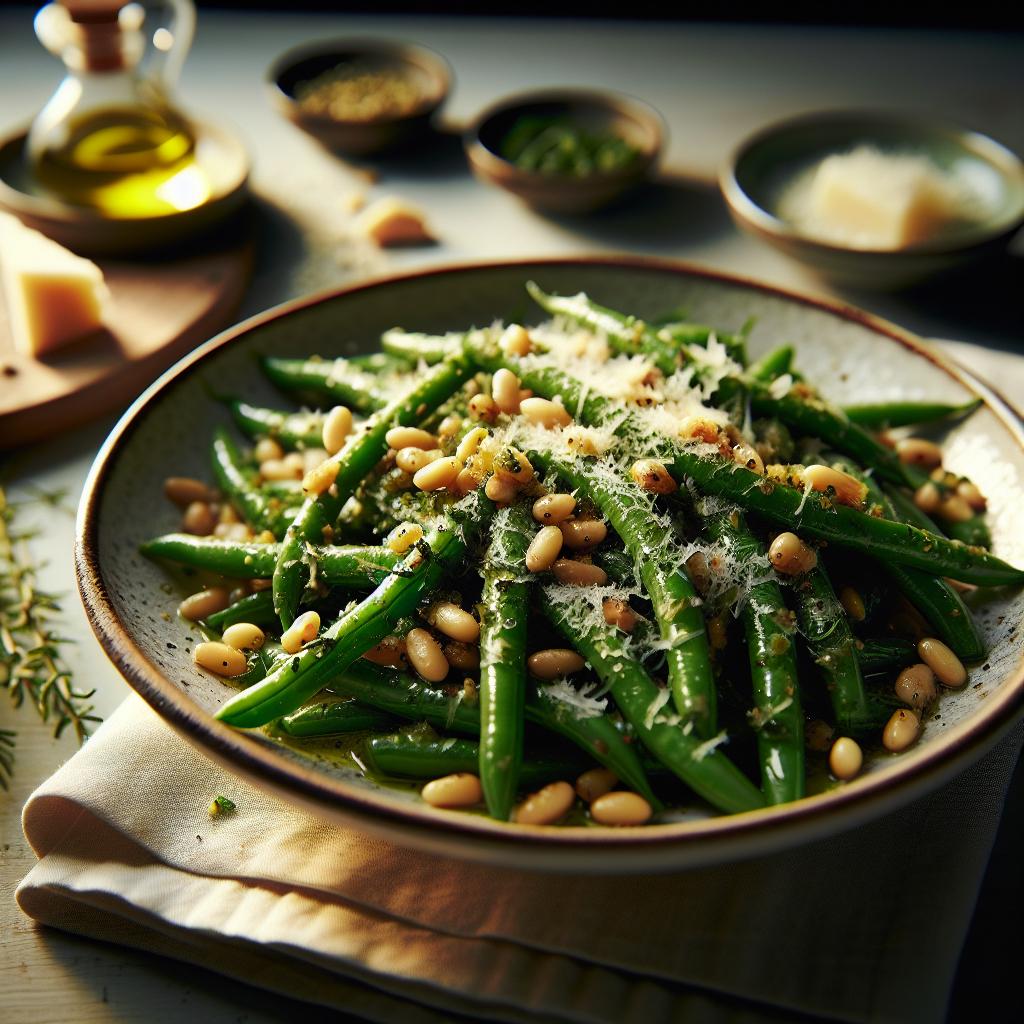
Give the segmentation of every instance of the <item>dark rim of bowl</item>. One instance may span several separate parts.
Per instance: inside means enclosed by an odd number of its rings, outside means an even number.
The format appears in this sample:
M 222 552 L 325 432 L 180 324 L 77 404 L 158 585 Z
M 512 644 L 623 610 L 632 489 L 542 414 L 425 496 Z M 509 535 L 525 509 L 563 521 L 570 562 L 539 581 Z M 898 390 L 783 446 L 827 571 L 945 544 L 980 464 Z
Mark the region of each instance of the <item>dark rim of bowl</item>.
M 114 609 L 99 562 L 99 506 L 107 476 L 153 401 L 170 385 L 194 372 L 210 354 L 243 340 L 255 329 L 277 319 L 321 303 L 411 279 L 442 278 L 490 270 L 596 267 L 681 276 L 731 285 L 774 296 L 854 322 L 888 338 L 938 367 L 984 402 L 1023 451 L 1024 433 L 1009 408 L 991 391 L 907 331 L 856 308 L 798 294 L 777 287 L 678 262 L 645 257 L 583 256 L 457 264 L 375 279 L 293 300 L 257 315 L 222 332 L 173 366 L 144 391 L 117 423 L 95 459 L 83 490 L 76 529 L 76 577 L 89 621 L 104 650 L 131 686 L 176 729 L 225 765 L 249 773 L 271 789 L 331 817 L 340 815 L 372 829 L 382 823 L 411 842 L 438 834 L 465 842 L 468 856 L 474 851 L 505 859 L 511 843 L 522 852 L 561 850 L 657 852 L 683 845 L 705 844 L 721 857 L 743 856 L 741 839 L 777 847 L 830 821 L 840 830 L 920 794 L 988 749 L 1012 724 L 1024 703 L 1024 662 L 995 688 L 974 718 L 956 725 L 912 761 L 895 763 L 830 792 L 772 808 L 681 823 L 656 824 L 633 830 L 511 825 L 479 817 L 398 802 L 349 785 L 309 766 L 288 761 L 278 751 L 215 719 L 171 683 L 142 653 Z
M 451 65 L 441 53 L 419 43 L 372 37 L 339 37 L 301 44 L 285 52 L 273 61 L 265 75 L 266 84 L 274 97 L 296 111 L 302 120 L 327 126 L 342 125 L 357 128 L 399 123 L 426 115 L 439 108 L 449 95 L 453 77 Z M 302 111 L 294 95 L 281 85 L 281 78 L 298 64 L 319 57 L 336 57 L 347 60 L 362 55 L 380 57 L 401 65 L 425 69 L 431 81 L 431 87 L 411 110 L 399 116 L 374 118 L 370 120 L 350 120 Z
M 606 183 L 621 179 L 627 180 L 643 173 L 657 161 L 663 149 L 667 135 L 667 127 L 663 117 L 654 107 L 631 95 L 606 90 L 579 88 L 550 88 L 510 95 L 488 106 L 473 122 L 463 135 L 464 147 L 472 159 L 482 162 L 500 173 L 512 173 L 522 180 L 578 188 L 593 182 Z M 571 103 L 587 104 L 613 115 L 623 115 L 641 125 L 648 137 L 636 160 L 625 167 L 608 171 L 599 171 L 582 178 L 577 178 L 522 169 L 486 144 L 481 136 L 490 121 L 515 110 L 546 103 L 554 104 Z
M 767 210 L 756 202 L 738 181 L 737 172 L 741 162 L 759 146 L 785 132 L 816 124 L 834 126 L 877 123 L 906 128 L 914 133 L 923 129 L 946 135 L 967 151 L 983 160 L 1005 179 L 1014 181 L 1024 190 L 1024 162 L 1012 151 L 987 135 L 962 126 L 951 120 L 932 117 L 915 117 L 890 111 L 850 110 L 815 112 L 786 119 L 767 126 L 742 140 L 731 153 L 719 171 L 719 186 L 729 206 L 747 224 L 769 238 L 795 242 L 812 252 L 845 256 L 884 257 L 895 259 L 930 255 L 935 256 L 950 255 L 1010 237 L 1024 222 L 1024 202 L 995 225 L 964 230 L 949 241 L 938 239 L 895 249 L 852 248 L 824 241 L 803 233 L 792 224 Z

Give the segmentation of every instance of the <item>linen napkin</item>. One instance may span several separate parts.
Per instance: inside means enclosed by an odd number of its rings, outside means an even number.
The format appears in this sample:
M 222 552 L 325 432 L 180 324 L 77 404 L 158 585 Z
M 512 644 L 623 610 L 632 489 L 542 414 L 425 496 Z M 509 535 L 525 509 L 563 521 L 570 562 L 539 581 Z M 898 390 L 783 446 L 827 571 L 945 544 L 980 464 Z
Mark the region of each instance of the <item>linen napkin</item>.
M 418 853 L 331 825 L 238 779 L 180 739 L 134 694 L 75 756 L 33 794 L 24 811 L 24 831 L 40 859 L 16 892 L 23 911 L 43 924 L 175 957 L 292 997 L 379 1021 L 485 1020 L 635 1024 L 793 1020 L 799 1013 L 848 1020 L 940 1021 L 1024 732 L 1019 724 L 983 760 L 928 797 L 856 830 L 771 856 L 679 874 L 628 877 L 552 875 L 489 867 Z M 236 802 L 235 812 L 211 819 L 207 805 L 218 794 Z

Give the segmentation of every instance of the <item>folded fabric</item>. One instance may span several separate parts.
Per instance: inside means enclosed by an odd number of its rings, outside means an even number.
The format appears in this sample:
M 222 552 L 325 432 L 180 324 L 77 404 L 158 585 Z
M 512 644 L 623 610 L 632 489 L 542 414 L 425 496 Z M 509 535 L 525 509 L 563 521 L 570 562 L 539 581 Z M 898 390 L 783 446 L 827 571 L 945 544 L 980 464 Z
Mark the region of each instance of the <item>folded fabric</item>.
M 24 810 L 25 833 L 40 859 L 16 892 L 23 911 L 44 924 L 178 958 L 290 996 L 380 1021 L 496 1020 L 634 1023 L 793 1020 L 799 1013 L 845 1020 L 939 1021 L 942 1016 L 1024 731 L 1019 725 L 980 762 L 931 795 L 858 829 L 770 856 L 678 874 L 642 876 L 552 875 L 490 867 L 423 854 L 332 825 L 231 775 L 173 733 L 138 697 L 131 696 L 80 752 L 32 795 Z M 235 801 L 236 811 L 211 819 L 207 808 L 216 794 Z

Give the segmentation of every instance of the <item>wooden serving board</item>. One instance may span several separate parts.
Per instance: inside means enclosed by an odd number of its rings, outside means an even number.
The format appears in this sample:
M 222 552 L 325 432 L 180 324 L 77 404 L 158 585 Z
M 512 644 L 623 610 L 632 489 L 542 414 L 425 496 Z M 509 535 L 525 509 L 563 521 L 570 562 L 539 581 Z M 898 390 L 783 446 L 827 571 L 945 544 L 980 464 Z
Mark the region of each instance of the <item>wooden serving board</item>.
M 59 434 L 91 418 L 126 407 L 165 368 L 228 324 L 238 305 L 250 273 L 251 247 L 247 245 L 166 262 L 98 260 L 111 293 L 104 329 L 37 360 L 14 351 L 5 301 L 0 291 L 0 451 Z

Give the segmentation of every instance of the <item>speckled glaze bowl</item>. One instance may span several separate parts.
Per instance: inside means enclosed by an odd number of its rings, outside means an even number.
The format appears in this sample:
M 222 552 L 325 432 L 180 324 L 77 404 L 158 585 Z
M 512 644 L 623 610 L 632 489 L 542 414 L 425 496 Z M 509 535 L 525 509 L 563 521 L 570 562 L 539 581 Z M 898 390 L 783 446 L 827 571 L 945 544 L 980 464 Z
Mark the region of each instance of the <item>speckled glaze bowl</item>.
M 195 668 L 190 652 L 199 634 L 174 615 L 179 598 L 162 569 L 137 554 L 140 541 L 177 528 L 178 515 L 161 494 L 166 475 L 207 476 L 210 433 L 229 419 L 225 409 L 209 397 L 227 382 L 254 401 L 279 401 L 258 370 L 256 354 L 338 356 L 373 350 L 382 331 L 393 326 L 435 332 L 491 323 L 497 317 L 523 317 L 530 308 L 522 285 L 531 278 L 550 291 L 573 293 L 584 290 L 603 303 L 648 317 L 683 306 L 694 319 L 734 329 L 754 317 L 751 347 L 755 356 L 782 339 L 797 346 L 800 368 L 832 398 L 845 401 L 904 397 L 959 402 L 979 394 L 986 406 L 951 432 L 946 444 L 949 468 L 971 474 L 989 498 L 996 553 L 1024 565 L 1024 437 L 1017 419 L 988 391 L 910 334 L 865 314 L 669 262 L 601 258 L 567 259 L 436 269 L 360 285 L 272 309 L 216 337 L 162 376 L 126 413 L 97 456 L 80 505 L 76 558 L 80 588 L 91 623 L 111 659 L 134 688 L 186 738 L 233 770 L 322 816 L 411 847 L 518 867 L 607 873 L 678 869 L 751 856 L 854 827 L 924 793 L 980 757 L 1019 717 L 1024 696 L 1024 655 L 1019 632 L 1024 613 L 1024 593 L 1004 591 L 980 611 L 980 623 L 992 651 L 962 691 L 943 694 L 940 716 L 928 720 L 918 745 L 903 755 L 874 759 L 861 777 L 841 788 L 778 808 L 727 817 L 698 816 L 637 829 L 526 827 L 426 806 L 412 790 L 382 788 L 350 769 L 316 761 L 255 732 L 237 732 L 212 717 L 234 691 L 230 685 Z

